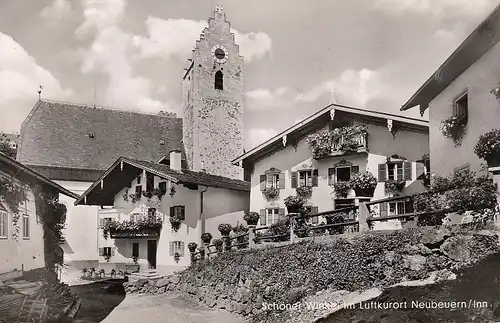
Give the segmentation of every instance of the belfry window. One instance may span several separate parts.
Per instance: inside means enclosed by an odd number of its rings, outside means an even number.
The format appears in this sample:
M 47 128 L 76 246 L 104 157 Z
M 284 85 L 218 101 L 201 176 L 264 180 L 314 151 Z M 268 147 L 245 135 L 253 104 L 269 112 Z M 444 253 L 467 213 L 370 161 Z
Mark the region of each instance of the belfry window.
M 217 71 L 215 75 L 215 89 L 218 90 L 223 90 L 223 73 L 221 71 Z

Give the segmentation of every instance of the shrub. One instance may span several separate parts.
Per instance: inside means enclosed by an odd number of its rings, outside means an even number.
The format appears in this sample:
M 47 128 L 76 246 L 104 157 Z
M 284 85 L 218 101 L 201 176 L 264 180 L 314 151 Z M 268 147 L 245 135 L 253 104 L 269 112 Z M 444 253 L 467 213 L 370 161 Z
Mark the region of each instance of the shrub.
M 260 215 L 256 212 L 245 212 L 244 217 L 244 219 L 247 223 L 247 225 L 257 225 L 260 218 Z
M 480 136 L 474 148 L 474 152 L 478 157 L 491 162 L 491 160 L 495 158 L 498 159 L 500 154 L 500 129 L 495 129 Z
M 326 216 L 327 224 L 334 224 L 345 223 L 346 221 L 346 214 L 342 213 L 338 214 L 335 214 L 331 216 Z M 343 226 L 336 226 L 338 227 L 333 227 L 328 229 L 330 235 L 341 234 L 345 233 L 345 227 Z
M 247 247 L 248 241 L 248 234 L 244 235 L 237 238 L 236 237 L 236 242 L 238 245 L 237 249 L 242 249 L 246 247 Z M 242 224 L 239 224 L 232 228 L 232 229 L 235 235 L 238 236 L 248 232 L 248 227 L 247 227 Z
M 269 231 L 270 235 L 275 236 L 279 236 L 272 239 L 275 242 L 284 241 L 288 241 L 290 238 L 290 219 L 288 218 L 281 218 L 276 222 L 274 223 L 270 226 Z
M 220 239 L 215 239 L 214 238 L 213 243 L 215 247 L 217 252 L 219 252 L 219 253 L 223 251 L 223 241 Z
M 347 197 L 351 188 L 350 182 L 346 181 L 338 181 L 334 183 L 334 189 L 335 193 L 338 197 L 345 198 Z

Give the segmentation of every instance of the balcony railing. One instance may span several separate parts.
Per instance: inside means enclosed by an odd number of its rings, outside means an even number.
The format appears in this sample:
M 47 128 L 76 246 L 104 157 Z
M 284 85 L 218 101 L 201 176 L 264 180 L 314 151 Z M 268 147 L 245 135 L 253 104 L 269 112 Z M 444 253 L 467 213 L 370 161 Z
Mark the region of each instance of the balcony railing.
M 356 134 L 356 135 L 348 137 L 347 138 L 343 137 L 333 143 L 332 148 L 332 154 L 349 152 L 350 151 L 354 152 L 354 151 L 358 152 L 361 150 L 367 150 L 367 134 Z
M 308 136 L 307 141 L 312 150 L 313 158 L 319 159 L 353 153 L 367 152 L 367 138 L 368 134 L 366 126 L 362 125 L 358 125 L 354 126 L 349 126 L 321 131 Z

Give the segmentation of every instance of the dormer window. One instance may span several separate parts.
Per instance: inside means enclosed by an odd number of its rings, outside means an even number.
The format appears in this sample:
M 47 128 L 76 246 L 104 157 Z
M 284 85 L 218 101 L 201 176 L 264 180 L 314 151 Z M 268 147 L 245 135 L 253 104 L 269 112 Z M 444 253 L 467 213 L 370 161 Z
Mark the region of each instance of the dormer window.
M 88 134 L 89 138 L 94 139 L 95 138 L 95 134 L 91 132 L 91 133 Z

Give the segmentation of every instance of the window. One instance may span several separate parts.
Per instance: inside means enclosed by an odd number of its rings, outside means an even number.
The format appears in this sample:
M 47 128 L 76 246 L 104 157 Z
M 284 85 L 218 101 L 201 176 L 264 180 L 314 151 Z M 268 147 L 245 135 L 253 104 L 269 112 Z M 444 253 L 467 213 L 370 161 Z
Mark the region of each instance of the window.
M 132 246 L 132 257 L 137 257 L 138 259 L 139 255 L 139 243 L 133 243 Z
M 177 251 L 180 255 L 180 257 L 184 257 L 184 242 L 182 241 L 171 241 L 170 244 L 170 248 L 169 252 L 170 256 L 174 256 Z
M 318 207 L 310 206 L 304 206 L 304 208 L 308 214 L 314 214 L 318 213 Z M 317 216 L 313 217 L 308 218 L 310 219 L 312 224 L 318 224 L 319 222 L 319 217 Z
M 271 168 L 271 169 L 267 171 L 262 175 L 260 175 L 260 187 L 261 191 L 265 190 L 267 188 L 285 189 L 285 174 L 280 171 L 275 169 L 276 168 Z
M 184 221 L 185 219 L 185 206 L 174 206 L 170 208 L 170 216 L 174 216 L 178 217 L 181 221 Z
M 280 216 L 280 209 L 278 208 L 268 208 L 267 210 L 266 208 L 267 220 L 267 225 L 271 225 L 277 222 Z
M 389 163 L 379 164 L 378 171 L 378 181 L 383 182 L 387 180 L 406 180 L 404 181 L 412 180 L 412 162 L 387 162 Z
M 299 174 L 299 186 L 312 186 L 312 173 L 309 169 L 309 171 L 300 171 Z
M 216 90 L 223 90 L 223 74 L 220 70 L 216 72 L 215 77 L 215 82 L 214 86 Z
M 30 235 L 30 230 L 29 215 L 24 213 L 22 221 L 23 231 L 23 239 L 29 239 Z
M 135 193 L 137 194 L 141 194 L 142 192 L 142 187 L 141 185 L 137 185 L 135 188 Z
M 103 249 L 102 255 L 100 256 L 110 256 L 112 255 L 112 251 L 111 247 L 105 247 L 101 248 Z
M 130 217 L 129 221 L 134 222 L 138 221 L 143 218 L 142 214 L 140 213 L 133 213 L 129 215 Z
M 137 184 L 141 184 L 141 179 L 142 175 L 138 177 L 137 180 Z
M 468 94 L 464 93 L 455 100 L 453 106 L 453 116 L 458 117 L 467 117 L 468 113 Z
M 400 201 L 396 202 L 389 202 L 388 205 L 388 214 L 389 216 L 413 213 L 413 203 L 410 201 Z
M 154 188 L 154 176 L 153 174 L 147 173 L 146 178 L 146 190 L 147 192 L 151 192 Z
M 278 174 L 268 174 L 267 177 L 267 188 L 279 188 L 280 175 Z
M 156 208 L 148 208 L 148 217 L 151 218 L 155 218 L 156 216 Z
M 166 192 L 167 190 L 167 183 L 165 182 L 160 182 L 158 186 L 158 187 L 162 192 Z
M 6 212 L 2 211 L 0 211 L 0 238 L 8 238 L 8 215 Z

